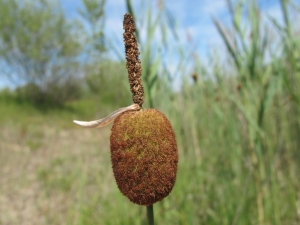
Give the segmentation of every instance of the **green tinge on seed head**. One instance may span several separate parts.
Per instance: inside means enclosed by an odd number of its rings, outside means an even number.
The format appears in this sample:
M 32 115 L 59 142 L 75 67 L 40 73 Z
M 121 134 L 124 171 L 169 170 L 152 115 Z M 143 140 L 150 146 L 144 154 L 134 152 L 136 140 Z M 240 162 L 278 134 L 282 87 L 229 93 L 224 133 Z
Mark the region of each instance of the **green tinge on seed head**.
M 133 202 L 140 205 L 150 205 L 161 200 L 170 193 L 175 183 L 176 177 L 178 158 L 178 154 L 174 131 L 170 123 L 164 114 L 154 109 L 148 109 L 139 111 L 129 111 L 122 114 L 115 120 L 110 138 L 111 156 L 113 171 L 117 184 L 121 192 Z

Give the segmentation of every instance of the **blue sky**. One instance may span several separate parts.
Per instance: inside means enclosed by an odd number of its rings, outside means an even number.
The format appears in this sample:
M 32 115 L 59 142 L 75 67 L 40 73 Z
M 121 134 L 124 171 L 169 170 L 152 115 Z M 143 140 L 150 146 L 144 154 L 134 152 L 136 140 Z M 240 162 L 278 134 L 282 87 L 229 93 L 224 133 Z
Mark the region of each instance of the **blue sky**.
M 230 19 L 226 0 L 165 0 L 164 3 L 166 8 L 172 13 L 176 20 L 177 30 L 181 39 L 181 43 L 184 45 L 190 42 L 188 36 L 192 38 L 193 46 L 193 51 L 205 61 L 209 52 L 212 48 L 219 49 L 224 46 L 220 37 L 212 22 L 212 17 L 219 19 L 223 24 L 228 24 Z M 105 11 L 106 17 L 105 32 L 106 36 L 111 39 L 116 40 L 116 44 L 119 49 L 123 49 L 123 26 L 122 28 L 123 17 L 126 12 L 125 0 L 107 0 L 106 2 Z M 58 0 L 65 12 L 67 17 L 71 19 L 75 18 L 80 19 L 77 9 L 82 8 L 83 7 L 82 0 Z M 279 0 L 259 0 L 260 7 L 263 12 L 282 21 Z M 142 7 L 151 1 L 146 0 L 132 0 L 137 16 L 142 16 L 146 7 Z M 7 85 L 7 81 L 3 80 L 0 83 L 0 88 Z M 154 10 L 158 0 L 153 0 Z M 123 50 L 119 52 L 123 54 Z M 111 53 L 113 58 L 115 56 Z
M 212 21 L 212 17 L 216 18 L 224 24 L 229 24 L 230 18 L 226 0 L 163 0 L 165 6 L 172 14 L 176 21 L 177 28 L 181 41 L 180 43 L 188 48 L 192 49 L 193 53 L 197 54 L 200 58 L 202 62 L 206 63 L 208 59 L 208 54 L 212 49 L 216 49 L 222 52 L 224 45 Z M 105 9 L 106 19 L 105 31 L 106 37 L 113 40 L 120 51 L 119 52 L 123 54 L 123 23 L 123 17 L 126 12 L 125 0 L 107 0 Z M 282 21 L 279 0 L 258 0 L 261 10 L 265 13 Z M 79 17 L 76 11 L 77 8 L 83 7 L 81 0 L 63 0 L 61 4 L 68 17 L 73 18 L 79 18 Z M 151 1 L 143 0 L 132 0 L 132 1 L 137 17 L 141 16 L 145 16 L 145 6 Z M 174 59 L 170 59 L 178 54 L 170 53 L 166 56 L 170 58 L 168 63 L 169 69 L 172 74 L 176 73 L 178 62 L 178 57 Z M 160 0 L 152 0 L 153 10 L 157 10 L 157 4 Z M 140 33 L 147 33 L 143 29 Z M 172 39 L 168 41 L 172 44 Z M 116 55 L 111 54 L 111 58 Z M 155 35 L 159 36 L 159 32 Z
M 215 17 L 224 23 L 228 23 L 230 18 L 228 12 L 226 0 L 165 0 L 164 3 L 167 9 L 172 13 L 176 20 L 178 31 L 184 42 L 187 42 L 187 36 L 190 36 L 195 44 L 197 53 L 204 57 L 211 47 L 214 46 L 222 45 L 222 42 L 212 22 L 212 17 Z M 106 36 L 119 40 L 121 44 L 122 42 L 123 27 L 122 29 L 123 16 L 126 13 L 125 0 L 107 0 L 105 9 L 106 17 Z M 262 10 L 272 16 L 277 18 L 281 16 L 279 0 L 258 0 Z M 75 18 L 79 17 L 77 13 L 77 8 L 83 7 L 81 0 L 61 0 L 61 4 L 68 17 Z M 150 1 L 142 0 L 132 0 L 137 15 L 144 13 L 141 6 L 146 4 Z M 153 0 L 155 5 L 159 0 Z

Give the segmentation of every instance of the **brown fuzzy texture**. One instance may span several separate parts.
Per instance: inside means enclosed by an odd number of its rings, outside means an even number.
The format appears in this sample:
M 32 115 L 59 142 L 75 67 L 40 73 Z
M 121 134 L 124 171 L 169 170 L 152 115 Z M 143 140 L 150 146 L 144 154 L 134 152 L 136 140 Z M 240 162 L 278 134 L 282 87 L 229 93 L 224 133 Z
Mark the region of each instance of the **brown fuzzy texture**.
M 137 41 L 134 33 L 136 29 L 134 23 L 132 16 L 128 13 L 127 12 L 124 16 L 123 27 L 125 31 L 123 35 L 124 39 L 125 46 L 126 62 L 126 66 L 128 71 L 128 75 L 132 96 L 133 102 L 141 107 L 144 101 L 144 91 L 143 86 L 141 80 L 141 73 L 142 69 L 140 63 L 141 65 L 141 63 L 138 57 L 139 57 L 140 51 L 139 53 Z
M 113 171 L 117 184 L 121 192 L 133 202 L 140 205 L 151 205 L 167 196 L 171 191 L 175 183 L 176 177 L 178 158 L 178 154 L 174 131 L 169 121 L 164 114 L 157 110 L 153 109 L 147 109 L 139 111 L 129 111 L 124 113 L 117 117 L 112 128 L 112 132 L 110 138 L 111 156 Z

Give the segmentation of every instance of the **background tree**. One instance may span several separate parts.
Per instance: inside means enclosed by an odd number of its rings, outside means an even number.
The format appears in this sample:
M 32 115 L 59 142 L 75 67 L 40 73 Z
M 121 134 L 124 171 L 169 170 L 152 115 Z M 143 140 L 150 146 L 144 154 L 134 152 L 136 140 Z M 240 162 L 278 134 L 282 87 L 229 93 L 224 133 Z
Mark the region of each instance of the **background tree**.
M 106 1 L 104 0 L 82 0 L 84 7 L 78 11 L 83 19 L 85 25 L 86 43 L 85 47 L 86 55 L 85 65 L 86 79 L 88 90 L 92 95 L 97 96 L 99 102 L 101 102 L 101 106 L 105 105 L 106 109 L 109 105 L 113 108 L 127 105 L 131 102 L 127 100 L 131 98 L 130 92 L 128 90 L 127 75 L 124 58 L 120 62 L 109 59 L 106 54 L 107 50 L 107 43 L 104 32 L 105 20 L 105 15 L 104 8 Z
M 61 103 L 70 98 L 74 97 L 78 84 L 76 84 L 75 77 L 79 77 L 80 73 L 79 64 L 79 57 L 82 47 L 77 35 L 80 30 L 80 24 L 74 21 L 68 22 L 66 19 L 63 11 L 58 4 L 52 2 L 47 0 L 26 1 L 6 0 L 0 0 L 0 60 L 1 76 L 5 76 L 17 86 L 24 85 L 27 87 L 19 89 L 22 95 L 28 95 L 34 101 L 40 103 L 46 99 Z
M 88 53 L 100 53 L 100 55 L 106 51 L 105 44 L 104 28 L 105 22 L 105 14 L 104 12 L 105 0 L 82 0 L 84 7 L 84 9 L 82 9 L 78 10 L 79 14 L 80 14 L 86 23 L 86 33 L 88 33 L 88 43 L 92 43 L 86 47 L 90 52 Z

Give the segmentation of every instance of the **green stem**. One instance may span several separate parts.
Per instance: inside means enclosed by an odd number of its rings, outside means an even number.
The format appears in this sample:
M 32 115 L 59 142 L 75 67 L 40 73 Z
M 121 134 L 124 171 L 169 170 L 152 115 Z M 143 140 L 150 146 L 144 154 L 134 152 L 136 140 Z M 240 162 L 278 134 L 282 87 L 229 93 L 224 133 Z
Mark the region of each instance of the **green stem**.
M 149 205 L 151 206 L 147 206 L 147 217 L 148 225 L 154 225 L 154 216 L 153 209 L 153 205 Z

